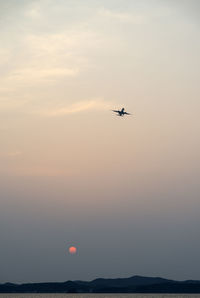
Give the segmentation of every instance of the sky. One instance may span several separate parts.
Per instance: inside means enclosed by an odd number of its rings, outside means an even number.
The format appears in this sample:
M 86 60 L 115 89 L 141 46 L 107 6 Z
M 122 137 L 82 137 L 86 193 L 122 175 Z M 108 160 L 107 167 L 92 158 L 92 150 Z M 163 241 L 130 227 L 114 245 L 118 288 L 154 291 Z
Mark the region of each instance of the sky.
M 158 276 L 175 279 L 200 279 L 199 257 L 200 245 L 199 229 L 200 193 L 200 137 L 199 101 L 200 49 L 200 2 L 196 0 L 6 0 L 0 0 L 0 143 L 0 282 L 38 282 L 75 280 L 79 279 L 90 280 L 99 277 L 128 277 L 133 275 Z M 133 115 L 125 117 L 116 117 L 111 110 L 123 107 Z M 71 256 L 67 249 L 72 245 L 77 247 L 77 253 Z

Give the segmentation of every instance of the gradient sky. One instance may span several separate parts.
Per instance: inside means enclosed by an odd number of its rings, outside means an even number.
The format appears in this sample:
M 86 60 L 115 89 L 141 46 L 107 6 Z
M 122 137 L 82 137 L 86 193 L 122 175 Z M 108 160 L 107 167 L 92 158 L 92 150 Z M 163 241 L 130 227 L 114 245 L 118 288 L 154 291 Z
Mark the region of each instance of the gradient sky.
M 200 137 L 200 84 L 199 80 L 200 74 L 200 0 L 5 0 L 0 0 L 0 139 L 0 282 L 64 281 L 70 279 L 92 279 L 98 277 L 124 277 L 137 274 L 182 279 L 200 279 L 199 255 L 200 247 L 199 227 L 200 223 Z M 109 110 L 124 107 L 134 115 L 122 119 L 117 117 Z M 74 245 L 79 249 L 76 255 L 68 255 L 69 245 Z

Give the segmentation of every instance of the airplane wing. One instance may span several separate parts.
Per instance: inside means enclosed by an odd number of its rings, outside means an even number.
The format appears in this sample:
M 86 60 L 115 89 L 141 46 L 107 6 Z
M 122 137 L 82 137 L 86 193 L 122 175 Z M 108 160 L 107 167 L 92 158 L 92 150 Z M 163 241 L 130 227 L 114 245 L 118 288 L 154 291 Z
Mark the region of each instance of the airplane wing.
M 114 112 L 119 113 L 121 111 L 117 110 L 111 110 Z
M 124 112 L 124 114 L 128 115 L 132 115 L 130 113 Z

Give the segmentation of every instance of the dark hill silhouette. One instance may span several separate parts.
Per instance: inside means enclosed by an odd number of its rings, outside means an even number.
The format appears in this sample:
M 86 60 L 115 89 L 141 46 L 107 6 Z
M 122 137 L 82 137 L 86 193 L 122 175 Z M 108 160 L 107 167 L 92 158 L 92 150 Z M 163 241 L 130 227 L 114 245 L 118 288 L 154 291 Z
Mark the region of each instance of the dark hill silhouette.
M 70 281 L 62 282 L 40 283 L 36 283 L 16 284 L 10 283 L 0 284 L 0 293 L 200 293 L 200 281 L 196 280 L 177 281 L 156 277 L 133 276 L 129 278 L 123 278 L 109 279 L 99 278 L 89 282 L 85 281 Z
M 75 281 L 79 284 L 84 284 L 88 286 L 91 286 L 95 288 L 100 287 L 104 287 L 109 285 L 109 287 L 123 287 L 134 286 L 147 285 L 163 283 L 167 282 L 171 282 L 171 280 L 161 278 L 157 277 L 149 277 L 137 276 L 138 275 L 127 278 L 123 278 L 109 279 L 99 278 L 94 280 L 90 282 L 87 282 Z

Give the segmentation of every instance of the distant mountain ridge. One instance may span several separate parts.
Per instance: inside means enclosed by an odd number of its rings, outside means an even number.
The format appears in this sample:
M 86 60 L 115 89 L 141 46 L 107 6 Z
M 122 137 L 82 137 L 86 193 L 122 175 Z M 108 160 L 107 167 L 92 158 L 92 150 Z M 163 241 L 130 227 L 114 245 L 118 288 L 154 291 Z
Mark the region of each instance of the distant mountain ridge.
M 100 278 L 90 281 L 74 281 L 42 283 L 34 283 L 18 284 L 10 283 L 0 284 L 0 293 L 200 293 L 200 280 L 193 280 L 179 281 L 161 278 L 159 277 L 148 277 L 140 276 L 136 275 L 128 278 L 116 278 L 110 279 Z

